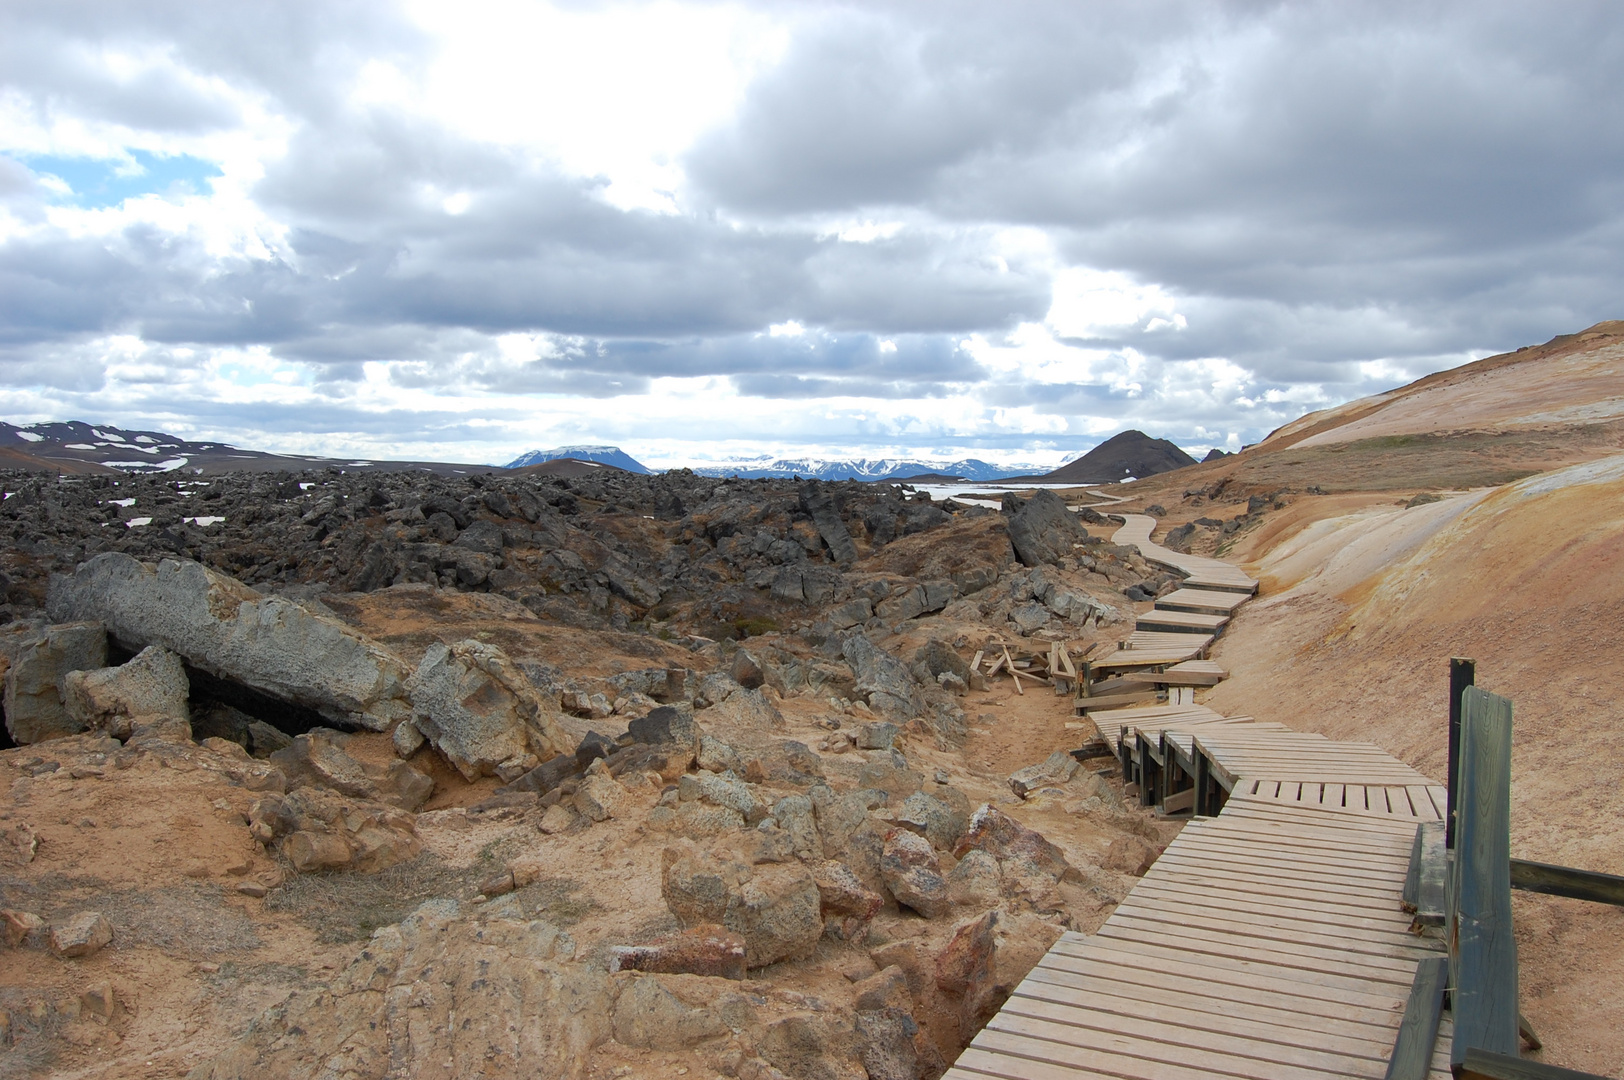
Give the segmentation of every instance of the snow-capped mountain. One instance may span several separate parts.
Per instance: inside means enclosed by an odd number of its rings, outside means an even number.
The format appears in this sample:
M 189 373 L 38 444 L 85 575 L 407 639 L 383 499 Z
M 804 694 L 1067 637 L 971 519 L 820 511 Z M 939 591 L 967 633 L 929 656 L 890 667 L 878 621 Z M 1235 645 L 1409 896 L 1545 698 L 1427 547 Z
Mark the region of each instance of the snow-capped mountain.
M 695 466 L 693 471 L 704 476 L 755 478 L 759 477 L 873 481 L 931 474 L 955 477 L 970 481 L 991 481 L 1046 471 L 1043 467 L 1028 465 L 996 466 L 976 458 L 949 462 L 886 458 L 849 460 L 808 458 L 790 459 L 760 458 L 722 465 Z
M 526 452 L 504 466 L 509 469 L 520 468 L 554 460 L 567 459 L 590 461 L 613 466 L 632 473 L 647 474 L 653 472 L 615 446 L 599 446 L 580 445 L 558 447 L 548 450 L 534 450 Z
M 216 441 L 193 441 L 160 431 L 123 429 L 109 424 L 91 424 L 80 421 L 38 423 L 22 426 L 0 421 L 0 467 L 64 473 L 172 473 L 197 475 L 244 471 L 295 472 L 332 467 L 348 470 L 389 471 L 420 469 L 452 476 L 488 471 L 491 467 L 427 462 L 353 460 L 253 451 Z

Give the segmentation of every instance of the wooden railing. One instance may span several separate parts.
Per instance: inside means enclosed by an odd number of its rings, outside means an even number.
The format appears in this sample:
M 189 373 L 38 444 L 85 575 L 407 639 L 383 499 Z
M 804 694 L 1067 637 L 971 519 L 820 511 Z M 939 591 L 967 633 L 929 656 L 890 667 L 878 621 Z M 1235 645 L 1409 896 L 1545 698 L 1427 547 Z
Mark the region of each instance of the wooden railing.
M 1520 1039 L 1537 1049 L 1539 1041 L 1518 1010 L 1518 970 L 1511 907 L 1512 888 L 1616 904 L 1624 903 L 1624 877 L 1510 859 L 1510 802 L 1512 702 L 1475 686 L 1475 663 L 1457 657 L 1450 664 L 1449 773 L 1447 821 L 1418 826 L 1405 888 L 1405 904 L 1415 912 L 1417 928 L 1442 924 L 1448 955 L 1419 964 L 1389 1063 L 1387 1080 L 1422 1080 L 1428 1075 L 1446 1003 L 1453 1020 L 1449 1061 L 1455 1077 L 1488 1080 L 1560 1080 L 1595 1076 L 1519 1058 Z

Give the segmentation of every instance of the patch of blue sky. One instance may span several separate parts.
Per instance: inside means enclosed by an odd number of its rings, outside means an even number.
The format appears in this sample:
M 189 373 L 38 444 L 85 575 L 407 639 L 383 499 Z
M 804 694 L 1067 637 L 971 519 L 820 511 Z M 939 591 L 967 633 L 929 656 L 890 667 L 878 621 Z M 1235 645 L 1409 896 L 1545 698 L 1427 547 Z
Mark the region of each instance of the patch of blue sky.
M 52 155 L 26 155 L 22 160 L 37 175 L 53 175 L 66 184 L 71 192 L 60 196 L 61 200 L 86 208 L 95 209 L 120 205 L 127 199 L 152 194 L 168 197 L 207 194 L 210 190 L 208 181 L 223 174 L 215 163 L 188 155 L 160 155 L 133 148 L 128 159 L 106 159 L 63 157 Z

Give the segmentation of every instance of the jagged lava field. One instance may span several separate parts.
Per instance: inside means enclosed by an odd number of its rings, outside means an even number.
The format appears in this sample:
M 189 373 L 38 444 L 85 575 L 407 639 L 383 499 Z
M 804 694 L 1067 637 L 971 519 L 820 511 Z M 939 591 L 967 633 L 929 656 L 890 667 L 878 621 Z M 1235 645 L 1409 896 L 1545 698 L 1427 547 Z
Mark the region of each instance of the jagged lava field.
M 1443 779 L 1447 658 L 1473 656 L 1481 684 L 1515 700 L 1513 854 L 1623 873 L 1624 594 L 1624 324 L 1607 323 L 1299 420 L 1242 453 L 1105 488 L 943 502 L 902 484 L 632 474 L 297 466 L 158 474 L 6 472 L 0 524 L 7 748 L 0 750 L 3 1076 L 376 1077 L 932 1078 L 940 1075 L 1060 933 L 1096 929 L 1181 828 L 1128 800 L 1109 759 L 1070 758 L 1093 733 L 1050 686 L 971 670 L 975 655 L 1112 646 L 1178 577 L 1112 541 L 1111 512 L 1150 513 L 1165 546 L 1234 560 L 1263 583 L 1214 648 L 1231 677 L 1197 698 L 1222 710 L 1382 746 L 1434 779 Z M 1624 1073 L 1624 912 L 1519 893 L 1517 919 L 1525 1011 L 1546 1041 L 1545 1062 Z

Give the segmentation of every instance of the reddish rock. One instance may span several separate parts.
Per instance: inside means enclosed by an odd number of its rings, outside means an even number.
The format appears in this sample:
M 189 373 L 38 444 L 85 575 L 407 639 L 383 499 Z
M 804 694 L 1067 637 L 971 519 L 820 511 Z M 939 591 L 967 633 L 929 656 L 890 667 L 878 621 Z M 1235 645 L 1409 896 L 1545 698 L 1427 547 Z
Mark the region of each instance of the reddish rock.
M 972 850 L 983 850 L 1003 863 L 1014 860 L 1030 864 L 1058 881 L 1072 868 L 1061 850 L 1035 830 L 1029 829 L 989 804 L 984 804 L 971 818 L 968 830 L 955 848 L 955 857 L 960 858 Z
M 982 1027 L 1059 936 L 1060 929 L 1034 916 L 1014 916 L 995 910 L 960 926 L 935 960 L 935 980 L 940 991 L 960 997 L 960 1020 L 963 1032 L 970 1033 Z
M 884 900 L 882 896 L 866 887 L 849 866 L 837 860 L 827 860 L 814 868 L 814 877 L 820 897 L 820 908 L 827 927 L 844 940 L 857 940 L 865 933 L 870 922 L 883 906 Z
M 652 944 L 640 946 L 616 946 L 611 951 L 610 971 L 639 971 L 663 974 L 690 974 L 739 980 L 746 976 L 746 944 L 743 938 L 716 924 L 702 924 Z
M 50 935 L 50 946 L 52 953 L 65 958 L 76 958 L 93 954 L 112 941 L 114 934 L 113 927 L 107 918 L 98 912 L 84 912 L 70 918 L 66 923 L 51 928 Z
M 46 944 L 49 932 L 49 925 L 41 916 L 29 912 L 10 910 L 0 910 L 0 930 L 3 930 L 6 945 L 11 948 L 24 947 L 42 947 Z

